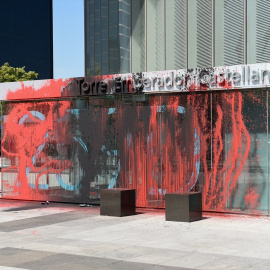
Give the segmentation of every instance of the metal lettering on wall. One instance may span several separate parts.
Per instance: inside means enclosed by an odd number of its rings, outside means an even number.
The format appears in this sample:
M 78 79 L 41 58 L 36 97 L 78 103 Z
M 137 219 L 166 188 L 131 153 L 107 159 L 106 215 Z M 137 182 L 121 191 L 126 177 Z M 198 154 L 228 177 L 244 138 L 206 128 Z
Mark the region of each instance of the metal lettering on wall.
M 201 68 L 184 70 L 153 72 L 147 72 L 132 74 L 127 74 L 107 76 L 101 76 L 85 78 L 80 78 L 76 79 L 77 96 L 85 96 L 111 94 L 139 93 L 182 92 L 232 89 L 245 88 L 270 87 L 270 64 L 256 64 L 254 65 L 208 68 Z
M 99 199 L 100 189 L 114 187 L 135 188 L 137 196 L 136 205 L 144 207 L 164 207 L 164 197 L 167 192 L 203 191 L 203 210 L 234 211 L 263 211 L 268 209 L 267 140 L 268 91 L 259 90 L 245 91 L 234 90 L 227 92 L 222 91 L 214 93 L 168 93 L 148 95 L 142 92 L 152 85 L 163 87 L 181 82 L 175 75 L 172 83 L 170 77 L 165 76 L 163 81 L 151 79 L 142 81 L 142 77 L 139 73 L 137 77 L 122 79 L 117 76 L 104 78 L 99 82 L 86 78 L 20 83 L 21 87 L 8 92 L 3 110 L 2 131 L 2 190 L 4 198 L 9 198 L 79 202 L 91 202 Z M 58 95 L 67 97 L 82 96 L 63 100 L 57 99 Z M 43 100 L 55 94 L 56 100 Z M 241 73 L 240 83 L 243 77 L 247 80 L 247 73 Z M 110 95 L 110 91 L 127 94 Z M 16 102 L 12 101 L 19 95 L 21 100 Z M 232 77 L 236 81 L 237 74 L 232 73 Z M 30 101 L 25 99 L 44 98 Z M 134 84 L 137 90 L 134 94 Z M 207 79 L 202 76 L 201 80 Z
M 270 87 L 270 63 L 264 63 L 262 64 L 257 64 L 219 67 L 190 69 L 186 70 L 177 70 L 121 74 L 99 76 L 79 78 L 37 81 L 8 83 L 1 83 L 0 100 L 16 100 L 54 98 L 97 96 L 124 94 L 133 94 L 144 93 L 148 94 L 163 93 L 175 93 L 200 91 L 223 90 L 266 88 Z

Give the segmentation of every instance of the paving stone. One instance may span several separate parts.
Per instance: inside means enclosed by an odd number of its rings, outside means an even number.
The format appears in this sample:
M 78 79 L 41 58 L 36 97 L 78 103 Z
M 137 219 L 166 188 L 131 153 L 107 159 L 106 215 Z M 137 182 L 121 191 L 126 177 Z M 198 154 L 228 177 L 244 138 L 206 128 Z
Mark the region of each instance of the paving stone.
M 247 268 L 245 269 L 250 270 L 266 270 L 270 268 L 270 260 L 265 260 L 259 263 L 256 263 L 251 266 L 250 266 Z
M 18 254 L 27 252 L 23 249 L 20 249 L 16 248 L 4 247 L 6 248 L 1 248 L 0 251 L 0 255 L 9 256 Z
M 29 270 L 27 269 L 13 267 L 1 266 L 0 266 L 0 270 Z
M 177 270 L 189 270 L 191 269 L 184 268 L 172 267 L 149 264 L 139 263 L 134 263 L 122 261 L 121 261 L 119 262 L 118 262 L 101 267 L 96 268 L 95 270 Z
M 226 256 L 220 260 L 216 260 L 210 263 L 208 263 L 197 268 L 199 269 L 212 270 L 210 269 L 217 270 L 224 270 L 241 269 L 245 269 L 249 267 L 255 267 L 261 263 L 263 263 L 265 260 L 260 259 L 243 257 L 237 256 Z M 270 267 L 270 265 L 267 266 Z
M 225 257 L 224 255 L 210 254 L 206 254 L 197 252 L 193 252 L 188 255 L 175 259 L 166 261 L 161 263 L 161 265 L 171 266 L 178 267 L 194 268 L 196 269 L 200 267 L 201 266 L 214 262 L 218 261 L 224 258 Z
M 122 218 L 99 216 L 99 207 L 81 208 L 77 205 L 60 204 L 44 208 L 37 206 L 37 203 L 12 201 L 5 202 L 0 199 L 0 269 L 10 270 L 25 269 L 31 270 L 74 269 L 109 269 L 116 270 L 148 269 L 152 270 L 197 269 L 270 269 L 270 233 L 270 217 L 254 217 L 237 215 L 219 215 L 203 213 L 207 217 L 200 221 L 189 224 L 179 222 L 166 222 L 164 210 L 141 210 L 141 214 Z
M 147 266 L 146 270 L 192 270 L 192 268 L 175 267 L 174 267 L 159 265 L 153 265 L 148 268 Z
M 83 217 L 83 215 L 74 214 L 66 213 L 60 213 L 55 214 L 42 216 L 24 219 L 16 221 L 17 220 L 8 222 L 0 223 L 0 231 L 5 232 L 9 232 L 21 230 L 25 229 L 30 228 L 48 225 L 59 223 L 67 221 L 79 219 Z
M 3 266 L 12 266 L 14 267 L 20 264 L 25 264 L 29 263 L 34 262 L 37 260 L 43 259 L 53 255 L 53 253 L 48 252 L 31 250 L 21 249 L 15 249 L 9 248 L 7 253 L 11 253 L 13 254 L 0 255 L 0 264 Z
M 96 258 L 92 257 L 74 255 L 66 254 L 56 254 L 49 257 L 43 258 L 29 262 L 15 265 L 16 267 L 36 270 L 37 269 L 41 270 L 58 269 L 71 269 L 70 266 L 75 266 L 76 264 L 77 268 L 73 268 L 73 270 L 76 269 L 84 269 L 88 267 L 88 269 L 94 269 L 98 267 L 104 266 L 111 263 L 116 262 L 113 260 Z

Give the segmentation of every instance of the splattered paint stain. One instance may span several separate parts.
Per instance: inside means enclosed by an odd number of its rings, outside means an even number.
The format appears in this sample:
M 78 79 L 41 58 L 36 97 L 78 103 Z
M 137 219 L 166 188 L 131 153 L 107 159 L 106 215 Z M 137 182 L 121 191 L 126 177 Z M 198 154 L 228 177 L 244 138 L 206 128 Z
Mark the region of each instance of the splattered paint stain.
M 108 85 L 85 80 L 58 81 L 41 84 L 37 87 L 22 83 L 21 88 L 6 94 L 9 101 L 19 99 L 19 102 L 6 102 L 3 116 L 2 153 L 3 164 L 2 173 L 3 194 L 7 198 L 85 202 L 99 199 L 100 189 L 119 187 L 136 189 L 137 207 L 165 207 L 165 193 L 193 191 L 201 191 L 203 195 L 203 210 L 225 211 L 258 211 L 267 209 L 267 146 L 266 141 L 267 105 L 267 92 L 261 90 L 245 92 L 239 91 L 202 93 L 198 92 L 152 94 L 142 93 L 147 82 L 142 73 L 136 76 L 127 76 L 124 80 L 137 80 L 135 86 L 139 89 L 132 88 L 132 83 L 126 83 L 122 85 L 125 92 L 120 95 L 116 93 L 121 84 L 113 84 L 110 77 L 102 78 Z M 202 74 L 200 80 L 204 82 L 202 90 L 207 90 L 209 81 L 206 77 L 214 70 L 208 69 Z M 100 93 L 100 95 L 88 95 L 62 100 L 58 98 L 72 96 L 79 88 L 79 93 Z M 195 92 L 197 83 L 195 79 L 189 85 Z M 155 87 L 162 85 L 160 80 Z M 55 99 L 43 100 L 50 97 Z M 26 101 L 27 97 L 33 100 Z
M 70 106 L 70 102 L 66 101 L 61 101 L 57 102 L 24 103 L 14 104 L 12 103 L 8 105 L 10 111 L 6 121 L 3 126 L 5 130 L 2 141 L 2 156 L 9 160 L 9 166 L 2 169 L 3 175 L 3 182 L 4 186 L 9 187 L 14 196 L 24 199 L 43 199 L 43 196 L 39 197 L 39 191 L 48 190 L 48 183 L 47 179 L 49 174 L 53 173 L 57 178 L 61 178 L 60 174 L 70 167 L 70 160 L 64 158 L 59 159 L 62 153 L 65 158 L 64 151 L 66 146 L 70 140 L 66 124 L 62 120 L 67 115 L 67 111 Z M 58 159 L 54 158 L 55 151 L 59 152 Z M 13 184 L 11 185 L 10 181 L 13 177 Z M 63 185 L 61 181 L 58 182 Z

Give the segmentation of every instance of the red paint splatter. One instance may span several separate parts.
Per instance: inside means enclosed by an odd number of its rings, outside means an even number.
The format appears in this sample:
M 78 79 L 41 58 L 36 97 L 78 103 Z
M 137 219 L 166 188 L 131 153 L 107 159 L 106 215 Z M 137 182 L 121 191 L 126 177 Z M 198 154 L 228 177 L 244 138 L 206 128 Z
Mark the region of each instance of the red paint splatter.
M 251 145 L 251 136 L 246 127 L 242 112 L 243 102 L 242 93 L 237 92 L 213 94 L 213 103 L 211 108 L 209 94 L 201 94 L 150 96 L 148 103 L 126 103 L 120 98 L 115 101 L 116 113 L 113 117 L 108 117 L 108 108 L 104 104 L 104 100 L 91 101 L 93 106 L 91 116 L 100 118 L 88 139 L 93 139 L 97 135 L 94 155 L 98 154 L 106 138 L 106 128 L 110 126 L 108 133 L 114 138 L 111 149 L 117 152 L 121 168 L 117 185 L 128 188 L 137 188 L 137 206 L 164 207 L 164 201 L 165 193 L 194 190 L 203 192 L 203 210 L 227 211 L 226 209 L 239 208 L 239 203 L 232 203 L 237 197 L 238 182 L 247 161 Z M 4 124 L 4 133 L 2 141 L 2 158 L 10 160 L 10 166 L 2 169 L 4 177 L 13 174 L 16 178 L 12 181 L 3 177 L 4 189 L 9 197 L 24 199 L 32 199 L 47 200 L 47 192 L 37 189 L 41 177 L 50 173 L 58 174 L 71 167 L 71 160 L 65 157 L 61 159 L 53 155 L 47 147 L 59 144 L 66 144 L 70 143 L 69 126 L 72 122 L 58 120 L 64 118 L 71 107 L 70 101 L 55 101 L 30 103 L 10 104 L 8 116 Z M 51 80 L 37 90 L 22 84 L 20 90 L 8 93 L 8 100 L 32 98 L 60 97 L 62 86 L 67 86 L 67 82 L 60 80 Z M 244 199 L 247 209 L 256 209 L 259 205 L 259 190 L 255 188 L 247 188 L 244 192 Z M 35 174 L 34 184 L 35 188 L 30 187 L 28 171 Z M 96 156 L 90 157 L 94 165 Z M 37 112 L 43 115 L 38 116 L 31 112 Z M 195 85 L 191 85 L 191 89 L 196 89 Z M 209 115 L 212 109 L 213 119 Z M 197 135 L 199 139 L 199 144 L 196 140 Z M 195 147 L 200 147 L 198 152 Z M 39 151 L 40 147 L 45 150 Z
M 228 93 L 223 93 L 220 98 L 222 102 L 214 104 L 215 116 L 212 123 L 213 130 L 211 134 L 210 104 L 209 95 L 201 94 L 189 95 L 185 103 L 183 103 L 184 98 L 180 96 L 154 97 L 150 100 L 150 109 L 148 117 L 143 113 L 143 107 L 137 106 L 134 116 L 136 127 L 129 125 L 130 121 L 126 121 L 124 116 L 126 113 L 120 104 L 119 107 L 119 130 L 123 129 L 120 133 L 124 139 L 122 160 L 128 160 L 121 164 L 121 172 L 122 184 L 125 188 L 137 188 L 137 206 L 164 207 L 164 197 L 165 193 L 180 191 L 185 192 L 192 188 L 203 192 L 203 200 L 204 210 L 226 211 L 226 209 L 237 209 L 241 206 L 235 200 L 238 193 L 238 181 L 242 173 L 250 151 L 251 138 L 244 123 L 242 111 L 243 99 L 241 92 Z M 194 150 L 195 144 L 194 134 L 196 130 L 200 139 L 200 158 L 197 158 Z M 258 192 L 254 190 L 251 195 L 249 190 L 245 190 L 245 194 L 249 194 L 249 198 L 257 199 Z M 200 170 L 200 175 L 204 177 L 204 182 L 197 172 L 196 163 L 200 159 L 200 166 L 204 171 Z M 210 144 L 212 139 L 212 167 L 209 167 L 209 155 L 211 151 Z M 181 114 L 177 113 L 178 105 L 185 109 L 185 113 Z M 131 111 L 132 107 L 124 109 Z M 231 203 L 232 199 L 236 202 Z M 248 210 L 251 204 L 247 206 Z
M 3 175 L 3 186 L 5 197 L 25 199 L 37 199 L 42 200 L 47 199 L 46 192 L 38 189 L 40 176 L 50 174 L 48 173 L 58 174 L 70 167 L 70 160 L 55 159 L 54 155 L 48 146 L 55 146 L 63 144 L 70 140 L 67 130 L 68 126 L 65 121 L 59 122 L 58 120 L 66 116 L 66 112 L 70 107 L 70 101 L 53 102 L 28 103 L 10 104 L 9 107 L 10 111 L 3 126 L 5 130 L 2 141 L 2 155 L 3 159 L 10 160 L 10 166 L 2 169 Z M 30 174 L 35 176 L 34 182 L 29 181 Z M 32 183 L 32 188 L 29 184 Z
M 34 81 L 32 86 L 28 86 L 23 82 L 20 83 L 21 87 L 14 92 L 10 91 L 8 91 L 7 96 L 7 100 L 22 100 L 27 99 L 48 98 L 57 98 L 61 97 L 61 92 L 63 88 L 67 86 L 71 79 L 67 80 L 60 79 L 56 80 L 36 81 Z
M 245 199 L 244 199 L 247 206 L 247 209 L 254 210 L 256 210 L 259 205 L 259 195 L 258 188 L 249 186 L 246 192 L 246 194 L 244 196 Z

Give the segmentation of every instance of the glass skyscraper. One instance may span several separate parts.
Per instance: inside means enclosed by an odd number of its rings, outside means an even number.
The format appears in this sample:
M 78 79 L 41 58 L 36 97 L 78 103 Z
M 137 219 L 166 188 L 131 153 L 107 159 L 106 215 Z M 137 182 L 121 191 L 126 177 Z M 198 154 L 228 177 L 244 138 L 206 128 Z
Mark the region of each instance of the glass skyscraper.
M 86 67 L 87 75 L 151 71 L 230 65 L 247 64 L 270 62 L 270 2 L 262 0 L 137 0 L 85 0 L 86 8 Z
M 125 73 L 130 71 L 130 48 L 131 26 L 131 20 L 130 11 L 131 9 L 130 0 L 85 0 L 85 31 L 86 35 L 85 37 L 86 47 L 85 45 L 86 53 L 86 75 L 89 76 L 105 74 Z
M 44 0 L 40 1 L 34 0 L 11 0 L 7 1 L 1 1 L 0 16 L 0 66 L 6 62 L 15 67 L 20 67 L 25 66 L 27 71 L 34 71 L 38 73 L 38 79 L 48 79 L 53 78 L 53 46 L 52 23 L 52 0 Z

